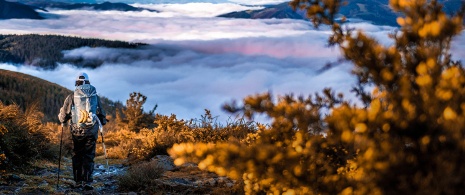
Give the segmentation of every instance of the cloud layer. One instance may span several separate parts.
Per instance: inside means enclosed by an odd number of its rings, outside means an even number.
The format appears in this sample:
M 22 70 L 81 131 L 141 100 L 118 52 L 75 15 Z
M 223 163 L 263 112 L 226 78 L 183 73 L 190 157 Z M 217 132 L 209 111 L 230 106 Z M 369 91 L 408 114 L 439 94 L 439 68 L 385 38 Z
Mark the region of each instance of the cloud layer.
M 233 3 L 223 3 L 219 4 L 209 3 L 195 3 L 175 4 L 169 3 L 171 4 L 146 4 L 136 3 L 131 6 L 151 9 L 159 11 L 165 13 L 165 14 L 169 13 L 175 16 L 200 17 L 214 17 L 219 15 L 236 11 L 263 9 L 265 7 L 259 6 L 246 6 Z
M 259 5 L 272 4 L 276 4 L 289 1 L 290 0 L 68 0 L 66 1 L 78 2 L 76 1 L 82 2 L 80 1 L 89 2 L 97 2 L 101 3 L 106 1 L 113 2 L 135 3 L 148 4 L 186 4 L 194 2 L 199 3 L 206 3 L 204 2 L 211 3 L 219 4 L 224 3 L 235 3 L 247 5 Z M 65 1 L 67 0 L 62 0 Z
M 146 11 L 140 12 L 98 11 L 86 11 L 82 10 L 60 11 L 55 10 L 48 13 L 44 13 L 45 17 L 52 15 L 59 18 L 44 20 L 4 20 L 0 21 L 1 26 L 0 33 L 9 33 L 22 34 L 26 33 L 55 34 L 75 35 L 79 36 L 132 41 L 142 41 L 152 43 L 157 43 L 157 40 L 200 40 L 229 39 L 249 37 L 280 37 L 294 35 L 301 35 L 311 29 L 311 25 L 307 22 L 303 21 L 289 20 L 257 20 L 202 17 L 178 16 L 181 12 L 164 12 L 158 13 Z M 204 12 L 196 12 L 194 8 L 195 16 Z
M 321 73 L 319 70 L 328 63 L 337 61 L 339 54 L 338 49 L 326 47 L 326 41 L 330 33 L 328 28 L 314 29 L 309 22 L 298 20 L 258 20 L 215 18 L 210 16 L 225 11 L 245 9 L 243 5 L 215 4 L 204 3 L 187 5 L 155 5 L 165 11 L 158 13 L 146 12 L 51 11 L 48 15 L 57 18 L 39 21 L 31 20 L 0 20 L 0 33 L 31 33 L 72 35 L 131 41 L 142 41 L 152 45 L 136 50 L 100 48 L 81 48 L 64 52 L 66 58 L 83 58 L 89 60 L 98 59 L 104 61 L 104 65 L 96 69 L 78 69 L 67 64 L 61 65 L 55 70 L 38 70 L 31 67 L 0 64 L 0 68 L 17 71 L 36 76 L 72 89 L 75 76 L 82 71 L 86 71 L 100 94 L 114 100 L 125 101 L 133 91 L 140 92 L 149 97 L 146 106 L 147 110 L 158 104 L 157 112 L 163 114 L 175 114 L 182 119 L 199 118 L 205 109 L 210 109 L 214 115 L 220 115 L 220 120 L 226 120 L 229 116 L 221 110 L 221 105 L 234 99 L 239 100 L 248 95 L 270 91 L 277 94 L 293 93 L 297 95 L 307 95 L 321 92 L 323 88 L 330 87 L 351 97 L 349 92 L 354 83 L 354 78 L 350 74 L 351 64 L 342 64 Z M 392 32 L 394 28 L 375 26 L 363 23 L 353 25 L 362 29 L 385 44 L 389 44 L 387 33 Z M 457 52 L 464 51 L 460 44 L 452 49 Z M 455 42 L 463 44 L 465 37 L 460 36 Z M 215 9 L 219 12 L 204 11 Z
M 234 99 L 239 100 L 248 95 L 270 91 L 276 94 L 294 93 L 298 95 L 306 95 L 320 91 L 325 87 L 333 86 L 336 90 L 348 93 L 352 81 L 348 73 L 349 66 L 330 70 L 321 74 L 315 74 L 319 69 L 333 58 L 326 57 L 297 58 L 293 57 L 277 58 L 267 55 L 250 55 L 238 53 L 209 53 L 171 46 L 162 46 L 155 45 L 138 50 L 98 48 L 82 48 L 66 52 L 65 56 L 69 58 L 82 57 L 89 60 L 98 59 L 105 61 L 104 66 L 97 69 L 77 69 L 69 65 L 63 65 L 52 71 L 37 70 L 30 67 L 0 64 L 0 68 L 17 71 L 40 77 L 72 89 L 75 76 L 78 72 L 83 71 L 89 74 L 92 84 L 96 86 L 99 93 L 114 100 L 124 101 L 132 91 L 138 91 L 149 97 L 145 108 L 149 109 L 158 104 L 157 112 L 164 114 L 175 114 L 182 118 L 199 118 L 204 109 L 209 109 L 222 120 L 226 120 L 229 116 L 221 111 L 221 105 Z

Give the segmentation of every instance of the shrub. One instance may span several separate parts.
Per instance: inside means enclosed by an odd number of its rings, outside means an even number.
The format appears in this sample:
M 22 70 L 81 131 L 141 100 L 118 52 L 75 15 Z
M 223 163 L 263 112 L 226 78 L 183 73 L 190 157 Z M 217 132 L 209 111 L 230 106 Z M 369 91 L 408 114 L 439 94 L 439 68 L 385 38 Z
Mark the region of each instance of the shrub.
M 148 160 L 157 155 L 168 155 L 167 150 L 177 143 L 192 142 L 213 142 L 224 141 L 232 139 L 242 140 L 252 135 L 257 131 L 254 123 L 245 121 L 244 119 L 240 119 L 229 121 L 224 125 L 217 123 L 212 116 L 209 110 L 206 110 L 206 114 L 201 116 L 201 120 L 178 120 L 175 115 L 167 116 L 157 114 L 154 122 L 158 126 L 151 129 L 143 128 L 137 133 L 131 130 L 122 129 L 118 131 L 112 131 L 105 134 L 105 140 L 107 148 L 107 153 L 109 158 L 118 158 L 122 159 L 127 158 L 131 161 Z
M 63 127 L 63 135 L 61 135 L 62 131 L 62 129 L 61 125 L 51 122 L 45 123 L 45 126 L 46 131 L 43 132 L 48 140 L 49 140 L 51 144 L 49 144 L 50 148 L 50 152 L 53 157 L 54 161 L 58 159 L 60 143 L 61 136 L 63 136 L 62 151 L 62 155 L 64 156 L 73 154 L 73 143 L 70 130 L 69 131 L 69 126 L 67 126 L 67 125 Z
M 137 132 L 144 128 L 151 128 L 155 125 L 153 123 L 154 117 L 154 113 L 158 105 L 155 105 L 153 109 L 148 112 L 149 113 L 144 112 L 143 106 L 147 100 L 146 96 L 138 92 L 132 92 L 129 98 L 126 102 L 126 107 L 122 110 L 118 110 L 116 114 L 116 118 L 119 126 L 132 131 Z
M 153 151 L 152 156 L 159 154 L 168 154 L 167 150 L 177 143 L 194 142 L 217 142 L 231 140 L 243 140 L 250 134 L 256 132 L 256 126 L 254 123 L 245 121 L 243 118 L 237 119 L 233 121 L 228 121 L 225 126 L 216 122 L 212 116 L 209 110 L 205 110 L 205 115 L 202 115 L 200 120 L 193 120 L 185 121 L 176 119 L 175 115 L 168 116 L 158 115 L 156 117 L 155 123 L 157 123 L 158 127 L 154 129 L 155 135 L 155 147 Z
M 0 169 L 5 170 L 3 169 L 26 168 L 34 160 L 45 157 L 50 157 L 50 148 L 49 141 L 44 133 L 50 131 L 42 125 L 41 120 L 43 118 L 43 114 L 35 109 L 38 107 L 32 106 L 30 107 L 23 113 L 18 105 L 5 105 L 0 101 Z
M 120 190 L 139 191 L 143 190 L 148 193 L 155 192 L 157 185 L 155 180 L 161 177 L 165 170 L 159 167 L 156 161 L 152 161 L 150 162 L 143 162 L 139 164 L 132 165 L 126 173 L 118 178 L 118 185 Z

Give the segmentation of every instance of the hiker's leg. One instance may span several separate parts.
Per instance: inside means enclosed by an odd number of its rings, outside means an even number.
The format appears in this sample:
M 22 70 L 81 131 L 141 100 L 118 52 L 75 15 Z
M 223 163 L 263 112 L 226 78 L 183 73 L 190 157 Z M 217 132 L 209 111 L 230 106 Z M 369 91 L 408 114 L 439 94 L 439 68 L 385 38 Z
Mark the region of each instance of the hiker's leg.
M 72 161 L 73 173 L 74 179 L 76 183 L 83 181 L 83 157 L 85 154 L 85 143 L 83 137 L 84 136 L 72 136 L 73 138 L 74 147 L 73 150 L 74 156 L 73 154 Z
M 87 136 L 86 138 L 85 149 L 85 153 L 83 157 L 84 178 L 83 178 L 85 182 L 89 183 L 93 182 L 93 178 L 92 176 L 94 168 L 94 162 L 96 146 L 96 138 L 95 140 L 94 136 Z

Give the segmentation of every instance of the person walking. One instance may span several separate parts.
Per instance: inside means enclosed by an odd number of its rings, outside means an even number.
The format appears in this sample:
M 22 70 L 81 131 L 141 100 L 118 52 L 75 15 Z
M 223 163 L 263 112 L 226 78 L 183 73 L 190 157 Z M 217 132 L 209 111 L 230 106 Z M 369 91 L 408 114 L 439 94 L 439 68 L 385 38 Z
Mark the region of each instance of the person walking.
M 72 166 L 74 179 L 76 188 L 83 188 L 86 190 L 92 190 L 94 163 L 96 143 L 98 136 L 99 125 L 106 125 L 106 113 L 102 108 L 99 96 L 97 95 L 96 88 L 90 84 L 89 78 L 86 73 L 80 73 L 77 77 L 75 83 L 75 89 L 73 94 L 71 94 L 66 98 L 58 116 L 60 122 L 64 124 L 68 122 L 71 118 L 70 129 L 74 146 L 73 149 Z

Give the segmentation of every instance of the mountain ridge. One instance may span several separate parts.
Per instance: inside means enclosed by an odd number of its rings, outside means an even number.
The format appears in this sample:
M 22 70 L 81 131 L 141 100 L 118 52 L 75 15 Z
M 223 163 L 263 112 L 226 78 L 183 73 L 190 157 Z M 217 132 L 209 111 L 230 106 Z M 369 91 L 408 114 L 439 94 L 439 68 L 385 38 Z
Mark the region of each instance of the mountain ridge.
M 77 61 L 70 61 L 64 60 L 62 51 L 66 50 L 70 50 L 82 47 L 96 47 L 119 48 L 136 48 L 145 45 L 144 43 L 132 43 L 121 41 L 97 39 L 98 38 L 87 38 L 73 37 L 61 35 L 48 35 L 28 34 L 26 35 L 0 35 L 0 62 L 19 64 L 25 64 L 46 69 L 52 69 L 56 67 L 58 62 L 65 63 L 70 63 L 80 67 L 86 67 L 95 68 L 101 65 L 102 62 L 84 63 Z
M 23 3 L 29 6 L 35 7 L 46 10 L 48 9 L 52 9 L 75 10 L 85 10 L 108 11 L 144 11 L 159 12 L 156 10 L 135 7 L 125 3 L 115 3 L 106 1 L 102 3 L 71 3 L 58 1 L 36 0 L 14 0 L 17 2 Z
M 240 11 L 232 12 L 220 15 L 218 17 L 235 18 L 239 18 L 260 19 L 274 18 L 281 19 L 287 18 L 292 19 L 305 19 L 305 14 L 303 11 L 297 10 L 299 11 L 294 11 L 288 4 L 288 2 L 284 3 L 283 3 L 276 5 L 268 5 L 264 7 L 266 8 L 259 10 L 252 10 Z
M 359 19 L 364 20 L 376 25 L 385 25 L 398 27 L 396 20 L 401 14 L 394 12 L 389 6 L 389 0 L 349 0 L 347 5 L 340 7 L 339 15 L 342 19 L 343 16 L 349 19 Z M 305 10 L 293 10 L 289 4 L 289 2 L 285 2 L 280 4 L 265 6 L 265 8 L 260 10 L 250 10 L 226 13 L 218 16 L 219 17 L 234 18 L 261 19 L 267 19 L 274 18 L 281 19 L 285 18 L 307 20 Z M 465 1 L 463 0 L 444 0 L 440 1 L 444 6 L 443 8 L 448 14 L 452 14 L 457 11 Z
M 397 15 L 389 9 L 387 0 L 353 0 L 348 2 L 347 6 L 342 6 L 340 12 L 341 18 L 343 14 L 346 18 L 355 18 L 369 21 L 373 23 L 379 25 L 384 25 L 397 26 L 396 19 Z M 238 18 L 261 19 L 269 19 L 271 18 L 282 19 L 286 18 L 293 19 L 307 20 L 306 15 L 306 11 L 299 9 L 295 10 L 289 5 L 289 1 L 275 5 L 271 5 L 267 6 L 263 9 L 259 10 L 250 10 L 235 12 L 220 15 L 217 17 Z
M 0 19 L 44 19 L 44 17 L 40 16 L 40 14 L 31 7 L 27 5 L 25 5 L 21 3 L 13 2 L 2 0 L 0 0 Z

